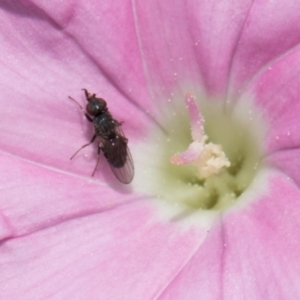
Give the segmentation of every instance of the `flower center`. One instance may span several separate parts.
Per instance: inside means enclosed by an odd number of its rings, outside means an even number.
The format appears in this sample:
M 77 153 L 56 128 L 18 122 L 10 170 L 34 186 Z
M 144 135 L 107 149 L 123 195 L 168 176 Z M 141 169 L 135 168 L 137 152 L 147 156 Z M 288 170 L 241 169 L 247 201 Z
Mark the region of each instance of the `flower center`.
M 241 101 L 233 106 L 217 100 L 206 101 L 197 99 L 204 121 L 204 131 L 208 138 L 204 140 L 206 145 L 212 145 L 217 153 L 215 157 L 212 149 L 209 158 L 217 159 L 218 171 L 211 173 L 207 176 L 199 175 L 199 168 L 193 164 L 177 164 L 180 155 L 176 157 L 175 152 L 184 154 L 190 150 L 189 146 L 196 141 L 191 135 L 189 115 L 188 110 L 184 105 L 184 101 L 181 97 L 181 102 L 170 103 L 171 108 L 165 113 L 167 117 L 164 124 L 168 131 L 166 136 L 156 137 L 155 145 L 157 156 L 151 160 L 156 166 L 156 172 L 152 174 L 151 181 L 154 186 L 150 189 L 155 192 L 157 198 L 161 199 L 166 203 L 187 208 L 193 210 L 207 210 L 222 211 L 235 204 L 242 196 L 251 183 L 260 165 L 260 159 L 262 151 L 261 147 L 264 135 L 263 125 L 259 113 L 254 113 L 254 108 L 249 106 L 250 101 Z M 169 161 L 172 156 L 173 164 Z
M 207 143 L 208 137 L 205 133 L 204 128 L 204 120 L 198 107 L 195 97 L 191 94 L 187 92 L 186 99 L 187 108 L 189 112 L 191 128 L 191 133 L 193 141 L 189 146 L 187 150 L 180 154 L 177 154 L 171 157 L 171 163 L 178 165 L 193 164 L 197 166 L 199 178 L 202 179 L 206 179 L 216 174 L 220 173 L 223 167 L 229 167 L 230 163 L 227 158 L 220 145 L 215 144 L 211 142 Z

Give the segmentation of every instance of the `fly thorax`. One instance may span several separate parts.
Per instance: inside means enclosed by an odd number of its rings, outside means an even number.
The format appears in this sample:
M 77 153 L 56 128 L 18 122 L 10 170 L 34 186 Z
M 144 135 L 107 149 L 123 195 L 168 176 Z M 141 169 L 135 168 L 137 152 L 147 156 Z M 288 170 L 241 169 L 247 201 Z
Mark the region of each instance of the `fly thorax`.
M 105 136 L 106 138 L 115 132 L 116 124 L 116 123 L 108 113 L 104 113 L 99 115 L 94 118 L 94 124 L 96 132 L 96 134 Z

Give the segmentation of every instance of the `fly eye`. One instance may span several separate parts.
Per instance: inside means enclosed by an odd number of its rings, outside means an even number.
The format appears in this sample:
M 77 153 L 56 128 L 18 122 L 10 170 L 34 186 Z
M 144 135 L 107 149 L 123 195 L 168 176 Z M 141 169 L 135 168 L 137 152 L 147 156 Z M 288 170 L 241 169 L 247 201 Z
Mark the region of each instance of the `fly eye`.
M 99 107 L 99 106 L 93 103 L 88 103 L 86 108 L 88 113 L 89 114 L 94 116 L 96 115 L 100 112 Z
M 93 115 L 91 116 L 96 116 L 98 114 L 102 113 L 106 108 L 106 102 L 103 100 L 99 98 L 95 98 L 97 99 L 91 99 L 87 105 L 86 109 L 87 109 L 88 114 Z

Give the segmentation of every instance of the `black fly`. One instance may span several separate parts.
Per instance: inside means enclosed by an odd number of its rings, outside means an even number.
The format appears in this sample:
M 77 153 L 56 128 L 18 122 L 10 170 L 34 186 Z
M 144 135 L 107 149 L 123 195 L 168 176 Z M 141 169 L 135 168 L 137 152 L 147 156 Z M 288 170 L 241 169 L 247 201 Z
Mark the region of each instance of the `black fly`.
M 69 98 L 76 102 L 85 115 L 88 121 L 93 123 L 95 132 L 90 142 L 84 145 L 74 153 L 70 160 L 83 148 L 93 143 L 97 137 L 99 138 L 98 151 L 98 159 L 92 175 L 94 175 L 99 163 L 101 150 L 103 152 L 114 174 L 119 181 L 125 184 L 131 183 L 134 175 L 134 167 L 131 154 L 127 145 L 128 139 L 125 137 L 121 128 L 122 123 L 115 120 L 109 112 L 107 107 L 106 100 L 96 97 L 96 94 L 91 94 L 85 89 L 83 89 L 88 103 L 86 106 L 86 112 L 83 108 L 76 100 L 69 96 Z

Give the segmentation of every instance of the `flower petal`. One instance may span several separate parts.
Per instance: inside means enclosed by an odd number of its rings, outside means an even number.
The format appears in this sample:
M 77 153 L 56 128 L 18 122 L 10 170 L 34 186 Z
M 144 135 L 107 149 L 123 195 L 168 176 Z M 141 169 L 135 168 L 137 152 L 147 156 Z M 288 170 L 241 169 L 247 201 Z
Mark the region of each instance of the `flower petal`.
M 182 267 L 203 237 L 201 233 L 181 231 L 176 223 L 162 224 L 157 223 L 154 216 L 144 207 L 125 206 L 121 209 L 114 210 L 108 213 L 92 215 L 65 222 L 58 226 L 42 230 L 33 234 L 6 241 L 1 248 L 0 262 L 1 266 L 0 274 L 1 280 L 0 291 L 3 299 L 32 299 L 37 297 L 41 299 L 51 298 L 64 299 L 124 299 L 124 295 L 129 295 L 130 299 L 154 299 Z
M 199 85 L 210 94 L 222 93 L 226 90 L 229 71 L 239 35 L 252 2 L 247 0 L 238 0 L 217 2 L 192 0 L 188 2 L 182 1 L 169 1 L 157 2 L 133 1 L 133 9 L 139 42 L 143 55 L 147 78 L 153 88 L 153 92 L 158 99 L 164 99 L 161 95 L 171 98 L 175 88 L 183 92 L 187 89 L 199 90 Z
M 300 2 L 297 0 L 291 0 L 288 5 L 283 1 L 253 1 L 251 5 L 247 19 L 244 20 L 244 24 L 240 29 L 240 36 L 237 42 L 232 62 L 229 85 L 229 91 L 228 100 L 232 99 L 234 95 L 238 95 L 242 90 L 260 70 L 265 69 L 276 60 L 285 55 L 292 49 L 299 45 L 300 37 L 300 25 L 299 20 Z M 293 67 L 297 66 L 296 62 Z
M 285 174 L 286 174 L 288 180 L 292 180 L 293 181 L 300 187 L 300 159 L 299 161 L 300 153 L 300 149 L 294 148 L 296 149 L 291 149 L 279 151 L 274 153 L 270 156 L 266 157 L 265 162 L 275 168 L 280 170 L 281 171 Z
M 207 231 L 205 226 L 192 226 L 184 221 L 172 222 L 158 215 L 157 207 L 143 195 L 138 193 L 132 194 L 129 187 L 120 188 L 101 185 L 96 181 L 91 181 L 52 170 L 0 152 L 0 164 L 4 175 L 0 179 L 1 192 L 0 207 L 0 231 L 1 237 L 0 257 L 1 299 L 34 299 L 37 295 L 41 299 L 51 298 L 72 299 L 97 299 L 101 296 L 112 299 L 120 299 L 129 294 L 132 299 L 153 299 L 166 286 L 185 264 L 187 260 L 203 241 Z
M 0 233 L 4 231 L 0 238 L 5 239 L 9 237 L 17 237 L 35 232 L 46 228 L 53 227 L 68 220 L 79 218 L 115 209 L 119 205 L 124 205 L 141 199 L 141 195 L 132 194 L 130 187 L 116 184 L 113 189 L 107 185 L 101 185 L 97 180 L 88 180 L 84 178 L 63 173 L 8 155 L 0 153 L 0 158 L 1 170 L 5 175 L 1 176 L 0 181 L 1 190 L 0 209 Z
M 158 299 L 160 300 L 171 299 L 177 300 L 182 299 L 203 299 L 207 300 L 224 299 L 222 294 L 223 292 L 222 278 L 223 266 L 223 260 L 224 243 L 222 235 L 222 227 L 219 222 L 213 226 L 209 232 L 203 244 L 194 254 L 187 263 L 185 267 L 175 277 L 166 288 Z
M 82 69 L 77 73 L 89 81 L 89 85 L 94 87 L 94 91 L 113 101 L 116 97 L 120 97 L 126 101 L 127 105 L 133 105 L 146 111 L 154 113 L 156 109 L 155 103 L 151 101 L 148 84 L 144 69 L 144 62 L 139 43 L 131 1 L 116 0 L 112 6 L 110 1 L 102 1 L 88 0 L 83 2 L 73 1 L 68 1 L 62 4 L 59 0 L 55 0 L 50 3 L 38 1 L 31 1 L 33 7 L 37 12 L 42 11 L 56 26 L 56 31 L 62 32 L 64 37 L 69 43 L 73 44 L 73 48 L 68 51 L 68 55 L 75 58 L 77 50 L 83 53 L 88 62 L 92 64 L 97 74 L 88 73 Z
M 81 45 L 93 59 L 99 60 L 99 66 L 108 77 L 113 78 L 123 92 L 127 95 L 129 89 L 136 103 L 142 103 L 155 112 L 155 107 L 149 99 L 150 93 L 154 100 L 170 94 L 180 85 L 186 88 L 187 81 L 192 82 L 203 83 L 207 91 L 211 93 L 226 91 L 229 70 L 232 62 L 232 57 L 236 47 L 236 43 L 240 36 L 240 31 L 247 17 L 252 2 L 248 0 L 242 1 L 238 0 L 219 3 L 190 1 L 188 5 L 183 1 L 176 2 L 166 1 L 162 3 L 138 1 L 116 1 L 112 11 L 110 2 L 101 3 L 90 0 L 83 5 L 76 3 L 76 7 L 64 3 L 64 7 L 39 1 L 33 1 L 54 20 L 75 37 L 77 41 L 88 41 L 85 45 Z M 119 65 L 127 67 L 123 70 L 133 70 L 125 75 Z M 189 22 L 177 22 L 183 19 Z M 120 24 L 127 25 L 120 28 Z
M 274 152 L 300 147 L 300 133 L 299 129 L 300 121 L 299 117 L 300 113 L 300 104 L 299 100 L 300 90 L 300 47 L 298 46 L 275 62 L 266 69 L 261 72 L 251 83 L 243 96 L 244 100 L 248 97 L 255 97 L 255 106 L 258 107 L 267 126 L 266 138 L 264 148 L 264 152 L 268 155 Z M 248 112 L 250 117 L 252 112 Z

